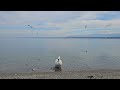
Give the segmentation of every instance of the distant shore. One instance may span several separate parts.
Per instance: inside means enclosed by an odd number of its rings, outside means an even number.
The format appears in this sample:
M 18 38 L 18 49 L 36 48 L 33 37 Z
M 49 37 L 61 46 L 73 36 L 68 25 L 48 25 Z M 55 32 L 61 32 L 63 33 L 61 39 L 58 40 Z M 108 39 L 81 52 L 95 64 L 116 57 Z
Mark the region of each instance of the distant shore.
M 120 37 L 15 37 L 18 38 L 33 38 L 46 39 L 120 39 Z
M 120 70 L 92 70 L 90 71 L 66 71 L 62 72 L 64 71 L 58 72 L 41 72 L 25 73 L 0 73 L 0 79 L 120 79 Z

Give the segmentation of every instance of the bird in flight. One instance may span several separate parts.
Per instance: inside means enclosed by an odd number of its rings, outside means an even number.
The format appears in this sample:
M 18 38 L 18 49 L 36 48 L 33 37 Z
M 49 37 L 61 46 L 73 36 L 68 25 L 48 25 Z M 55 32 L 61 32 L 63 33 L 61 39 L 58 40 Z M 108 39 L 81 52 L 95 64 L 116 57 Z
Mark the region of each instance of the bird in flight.
M 34 28 L 30 25 L 27 25 L 32 28 Z
M 34 29 L 36 28 L 30 25 L 28 25 L 29 27 Z M 36 32 L 37 37 L 38 36 L 38 32 Z M 33 35 L 33 30 L 32 33 Z
M 105 25 L 105 27 L 111 26 L 113 24 L 107 24 L 109 25 Z

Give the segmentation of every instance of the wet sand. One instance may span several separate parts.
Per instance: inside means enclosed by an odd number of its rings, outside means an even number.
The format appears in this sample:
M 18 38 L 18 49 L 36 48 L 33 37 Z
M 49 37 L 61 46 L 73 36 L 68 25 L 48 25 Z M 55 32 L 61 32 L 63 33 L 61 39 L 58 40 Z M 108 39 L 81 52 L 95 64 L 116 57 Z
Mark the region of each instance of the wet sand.
M 120 70 L 92 70 L 90 71 L 71 71 L 65 72 L 67 71 L 62 72 L 64 71 L 58 72 L 41 72 L 25 73 L 0 73 L 0 79 L 120 79 Z

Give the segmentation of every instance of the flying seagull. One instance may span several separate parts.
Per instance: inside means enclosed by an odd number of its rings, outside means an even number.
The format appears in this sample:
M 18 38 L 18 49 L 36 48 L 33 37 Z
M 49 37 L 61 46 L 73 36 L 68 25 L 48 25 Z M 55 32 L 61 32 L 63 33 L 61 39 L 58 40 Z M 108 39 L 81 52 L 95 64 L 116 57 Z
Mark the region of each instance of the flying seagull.
M 30 25 L 27 25 L 31 28 L 36 28 Z M 36 34 L 38 37 L 38 32 Z M 33 32 L 32 31 L 32 33 L 33 33 Z
M 109 24 L 104 27 L 112 26 L 111 25 L 113 24 Z
M 32 28 L 34 28 L 30 25 L 27 25 Z

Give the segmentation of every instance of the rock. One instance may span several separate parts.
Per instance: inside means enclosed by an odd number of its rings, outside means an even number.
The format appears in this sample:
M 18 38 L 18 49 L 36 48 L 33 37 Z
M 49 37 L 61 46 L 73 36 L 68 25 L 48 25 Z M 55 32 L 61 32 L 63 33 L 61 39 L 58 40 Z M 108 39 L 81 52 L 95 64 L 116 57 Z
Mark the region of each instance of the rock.
M 32 71 L 35 71 L 37 69 L 33 68 Z
M 13 74 L 16 76 L 18 74 Z

